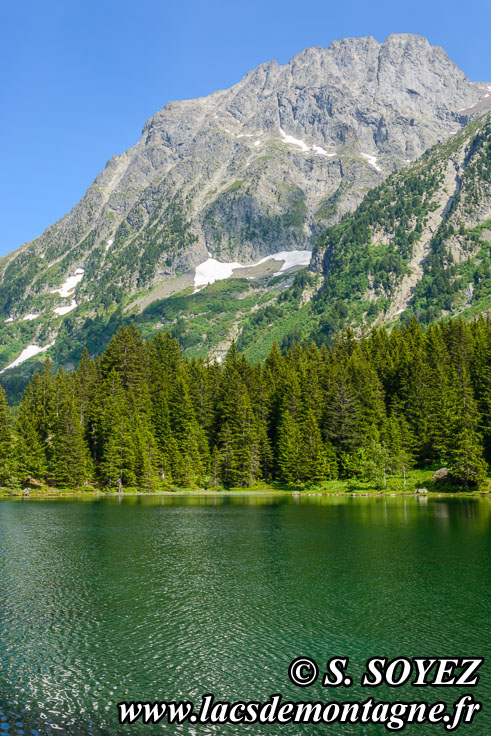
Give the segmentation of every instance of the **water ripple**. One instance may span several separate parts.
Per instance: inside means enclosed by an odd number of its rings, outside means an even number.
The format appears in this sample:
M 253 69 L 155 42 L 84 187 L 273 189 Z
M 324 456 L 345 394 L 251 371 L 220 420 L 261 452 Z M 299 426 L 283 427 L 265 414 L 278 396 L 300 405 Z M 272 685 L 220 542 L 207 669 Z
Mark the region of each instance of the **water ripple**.
M 368 656 L 485 655 L 489 640 L 490 604 L 486 593 L 490 569 L 489 536 L 489 505 L 430 502 L 424 505 L 414 501 L 347 500 L 342 503 L 284 500 L 254 504 L 251 497 L 190 505 L 188 499 L 155 502 L 33 503 L 0 502 L 0 735 L 52 734 L 108 736 L 149 730 L 137 724 L 128 729 L 117 725 L 116 703 L 122 700 L 200 699 L 202 693 L 213 691 L 217 698 L 267 700 L 274 691 L 296 700 L 332 697 L 363 701 L 367 695 L 356 686 L 342 693 L 327 693 L 316 686 L 304 692 L 288 685 L 288 664 L 297 655 L 313 656 L 321 666 L 332 656 L 351 656 L 350 674 L 358 683 Z M 258 733 L 244 726 L 181 726 L 170 728 L 175 734 Z M 326 727 L 280 726 L 290 735 L 326 733 Z M 467 734 L 482 734 L 491 724 L 484 712 L 476 726 L 467 727 Z M 331 734 L 365 733 L 356 726 L 328 727 Z M 490 694 L 489 678 L 483 678 L 476 697 L 484 701 Z M 376 697 L 394 699 L 394 693 L 379 691 Z M 260 735 L 277 731 L 279 727 L 263 727 Z M 398 689 L 397 698 L 415 695 Z M 459 694 L 448 692 L 449 702 Z M 366 733 L 381 733 L 373 726 Z

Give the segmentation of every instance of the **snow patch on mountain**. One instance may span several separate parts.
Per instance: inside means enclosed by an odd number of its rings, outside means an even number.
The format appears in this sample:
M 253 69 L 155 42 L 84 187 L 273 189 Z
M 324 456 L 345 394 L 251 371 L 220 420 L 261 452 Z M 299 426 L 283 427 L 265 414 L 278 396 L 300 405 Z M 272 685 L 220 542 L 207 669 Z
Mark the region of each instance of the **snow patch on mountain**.
M 284 142 L 293 145 L 300 147 L 304 152 L 309 152 L 310 148 L 303 140 L 299 139 L 285 133 L 280 126 L 279 131 L 281 136 Z
M 305 267 L 309 265 L 312 254 L 311 251 L 303 250 L 297 251 L 284 251 L 276 253 L 266 259 L 267 260 L 271 259 L 278 261 L 284 261 L 284 262 L 280 269 L 274 275 L 276 276 L 294 267 Z
M 66 315 L 78 306 L 76 301 L 77 300 L 73 299 L 70 304 L 71 305 L 54 308 L 53 311 L 56 314 L 60 316 Z
M 49 291 L 53 294 L 58 293 L 61 297 L 68 298 L 83 278 L 84 274 L 84 269 L 80 268 L 77 268 L 73 276 L 68 276 L 64 283 L 59 288 Z
M 2 373 L 21 364 L 34 356 L 44 352 L 54 345 L 54 341 L 43 347 L 38 346 L 33 344 L 28 345 L 13 362 L 0 371 Z
M 40 315 L 36 313 L 29 313 L 23 317 L 22 321 L 31 321 L 38 318 Z
M 230 277 L 235 269 L 244 268 L 244 266 L 237 262 L 223 263 L 213 258 L 208 258 L 208 259 L 196 267 L 195 272 L 194 283 L 196 288 L 210 284 L 212 284 L 216 281 L 225 279 Z
M 195 290 L 219 280 L 227 279 L 233 275 L 233 271 L 237 269 L 253 268 L 271 260 L 283 261 L 281 268 L 274 275 L 276 276 L 294 267 L 304 267 L 309 265 L 311 257 L 311 251 L 305 250 L 282 251 L 267 256 L 252 264 L 242 264 L 237 262 L 223 263 L 213 258 L 209 258 L 205 261 L 196 267 L 194 280 Z
M 310 146 L 302 140 L 285 133 L 281 126 L 279 129 L 280 135 L 284 143 L 286 143 L 300 147 L 302 151 L 306 153 L 310 152 L 314 152 L 318 155 L 327 156 L 335 156 L 335 153 L 330 153 L 326 151 L 321 146 L 317 145 Z
M 319 155 L 330 157 L 332 157 L 336 155 L 335 153 L 330 153 L 328 152 L 320 146 L 316 145 L 315 144 L 312 148 L 313 151 Z
M 368 162 L 374 168 L 379 172 L 383 171 L 377 163 L 377 159 L 374 155 L 363 153 L 361 153 L 361 157 L 362 155 Z

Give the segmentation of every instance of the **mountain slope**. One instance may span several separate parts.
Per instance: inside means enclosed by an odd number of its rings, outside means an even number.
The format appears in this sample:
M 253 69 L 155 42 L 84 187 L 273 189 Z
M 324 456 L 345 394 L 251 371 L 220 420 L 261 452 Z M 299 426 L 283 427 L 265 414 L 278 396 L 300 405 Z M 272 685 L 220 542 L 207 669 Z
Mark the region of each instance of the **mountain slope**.
M 53 353 L 58 361 L 75 360 L 85 343 L 92 354 L 101 351 L 110 337 L 124 321 L 132 320 L 146 338 L 161 328 L 171 332 L 189 354 L 210 354 L 222 358 L 235 338 L 240 349 L 253 359 L 264 357 L 275 339 L 286 345 L 301 337 L 312 336 L 319 342 L 330 342 L 339 329 L 348 325 L 360 328 L 373 324 L 406 321 L 413 316 L 426 323 L 446 314 L 472 314 L 490 311 L 491 176 L 491 115 L 486 115 L 469 124 L 461 133 L 434 147 L 412 165 L 390 176 L 387 181 L 369 192 L 356 210 L 320 235 L 308 270 L 294 252 L 279 254 L 254 266 L 228 269 L 229 277 L 207 286 L 192 288 L 198 274 L 182 277 L 144 292 L 106 320 L 86 320 L 78 332 L 66 316 Z M 33 361 L 6 372 L 1 379 L 12 393 L 23 387 Z M 10 330 L 24 328 L 25 322 L 9 324 Z
M 397 169 L 412 161 L 431 145 L 456 133 L 491 102 L 489 84 L 470 82 L 439 47 L 431 47 L 423 37 L 402 34 L 390 36 L 381 45 L 372 38 L 336 40 L 327 48 L 306 49 L 284 66 L 272 62 L 260 66 L 233 87 L 201 99 L 169 103 L 146 124 L 139 142 L 125 153 L 112 159 L 72 211 L 38 238 L 0 260 L 0 369 L 54 343 L 54 355 L 66 363 L 77 358 L 81 343 L 87 340 L 94 350 L 102 348 L 119 321 L 134 313 L 145 330 L 169 324 L 169 318 L 155 314 L 161 301 L 193 285 L 195 267 L 213 257 L 222 262 L 235 262 L 249 266 L 276 252 L 310 250 L 324 230 L 358 205 L 366 193 Z M 224 329 L 216 321 L 217 333 L 210 339 L 203 325 L 197 327 L 189 348 L 199 350 L 227 345 L 231 331 L 237 333 L 237 319 Z M 278 298 L 261 279 L 250 289 L 260 289 L 260 299 L 249 307 L 259 313 Z M 278 291 L 291 283 L 294 269 L 279 271 L 269 261 L 269 274 L 280 272 Z M 186 316 L 173 313 L 172 301 L 165 304 L 172 313 L 170 321 L 184 335 L 188 329 L 179 322 Z M 207 303 L 207 295 L 195 294 L 190 302 Z M 249 308 L 244 306 L 240 321 L 247 317 Z
M 274 339 L 280 340 L 301 328 L 304 335 L 312 335 L 319 341 L 330 341 L 340 328 L 409 320 L 414 316 L 425 324 L 448 314 L 470 315 L 488 311 L 491 305 L 491 115 L 486 114 L 468 125 L 462 132 L 430 150 L 411 166 L 394 174 L 366 195 L 359 207 L 321 235 L 314 249 L 308 277 L 280 296 L 281 310 L 268 330 L 258 330 L 256 326 L 261 323 L 261 312 L 254 314 L 243 326 L 239 346 L 255 358 L 266 353 Z

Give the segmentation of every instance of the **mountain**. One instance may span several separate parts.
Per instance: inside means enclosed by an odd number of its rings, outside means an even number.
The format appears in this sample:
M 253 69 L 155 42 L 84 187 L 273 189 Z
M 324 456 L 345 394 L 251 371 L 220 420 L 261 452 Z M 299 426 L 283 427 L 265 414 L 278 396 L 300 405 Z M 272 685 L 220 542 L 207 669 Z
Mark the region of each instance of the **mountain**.
M 101 349 L 122 320 L 133 316 L 145 331 L 170 326 L 194 351 L 225 350 L 231 336 L 249 332 L 238 324 L 258 317 L 269 308 L 275 326 L 283 321 L 274 311 L 285 287 L 291 286 L 293 273 L 306 264 L 315 245 L 311 283 L 292 286 L 307 304 L 316 293 L 319 279 L 329 282 L 331 244 L 325 238 L 326 227 L 345 227 L 346 217 L 375 188 L 437 143 L 448 140 L 460 141 L 459 132 L 491 105 L 491 85 L 469 81 L 440 47 L 433 47 L 421 36 L 394 34 L 380 44 L 372 38 L 335 40 L 328 48 L 307 48 L 282 67 L 274 61 L 257 67 L 232 88 L 199 99 L 169 103 L 146 123 L 137 145 L 111 160 L 72 211 L 34 240 L 0 260 L 0 368 L 9 367 L 2 380 L 14 380 L 16 366 L 52 346 L 52 354 L 66 365 L 77 359 L 84 341 L 93 351 Z M 405 307 L 429 246 L 419 239 L 419 252 L 399 254 L 396 277 L 402 277 L 397 304 Z M 376 279 L 366 287 L 366 298 L 391 319 L 395 316 L 393 305 L 388 313 L 379 299 L 397 302 L 385 279 L 382 296 Z M 191 291 L 222 275 L 226 273 L 248 278 L 248 289 L 236 281 L 218 282 L 193 295 Z M 400 247 L 386 230 L 378 234 L 380 248 Z
M 287 340 L 298 335 L 311 336 L 318 342 L 330 342 L 338 330 L 349 325 L 360 329 L 382 323 L 407 322 L 414 317 L 425 325 L 448 315 L 470 317 L 479 313 L 489 313 L 491 304 L 491 116 L 488 112 L 471 122 L 459 133 L 429 150 L 413 164 L 393 174 L 384 182 L 370 191 L 353 213 L 345 215 L 339 223 L 325 229 L 316 243 L 308 272 L 297 275 L 294 285 L 282 293 L 273 305 L 260 309 L 242 323 L 239 347 L 255 357 L 265 354 L 274 340 Z M 263 315 L 276 308 L 273 322 Z

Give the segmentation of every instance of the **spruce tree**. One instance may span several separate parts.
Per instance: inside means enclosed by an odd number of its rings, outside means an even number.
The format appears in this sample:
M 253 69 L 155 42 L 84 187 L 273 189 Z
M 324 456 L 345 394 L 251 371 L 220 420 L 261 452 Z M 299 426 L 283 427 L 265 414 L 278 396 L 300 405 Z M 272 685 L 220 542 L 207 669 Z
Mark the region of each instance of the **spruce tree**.
M 104 402 L 101 417 L 101 425 L 100 432 L 102 439 L 102 455 L 99 467 L 99 471 L 103 485 L 122 492 L 124 487 L 136 485 L 136 455 L 135 438 L 131 430 L 131 419 L 122 383 L 118 373 L 113 369 L 108 376 L 103 386 Z
M 8 409 L 0 399 L 0 458 L 3 452 L 3 482 L 13 475 L 7 457 L 16 456 L 15 471 L 22 482 L 30 477 L 63 485 L 77 485 L 92 476 L 101 486 L 117 489 L 137 486 L 148 491 L 172 482 L 186 488 L 200 484 L 250 487 L 261 478 L 292 483 L 320 482 L 332 477 L 363 477 L 384 488 L 384 473 L 403 474 L 414 465 L 421 467 L 437 461 L 447 463 L 452 481 L 462 486 L 475 487 L 484 477 L 483 447 L 491 455 L 490 320 L 480 319 L 470 324 L 448 320 L 424 331 L 416 321 L 390 332 L 381 327 L 358 339 L 351 330 L 339 336 L 332 348 L 297 342 L 283 355 L 275 343 L 263 364 L 251 365 L 233 344 L 223 363 L 184 357 L 178 342 L 167 333 L 144 342 L 133 326 L 121 328 L 103 354 L 93 361 L 85 349 L 78 367 L 70 377 L 61 370 L 54 377 L 50 361 L 30 381 L 18 409 L 14 437 Z
M 361 479 L 370 482 L 376 489 L 380 490 L 386 488 L 387 482 L 387 472 L 389 460 L 389 455 L 386 448 L 378 439 L 375 434 L 363 449 L 362 461 L 360 465 Z
M 457 411 L 458 412 L 453 424 L 453 429 L 448 448 L 450 478 L 457 484 L 466 487 L 479 486 L 486 477 L 487 466 L 483 457 L 482 439 L 478 431 L 480 419 L 467 370 L 463 367 L 459 377 Z
M 347 382 L 345 373 L 342 367 L 336 367 L 331 379 L 325 410 L 325 424 L 326 434 L 338 453 L 351 454 L 360 446 L 360 440 L 358 430 L 361 411 L 353 390 Z
M 205 471 L 205 467 L 208 460 L 208 449 L 205 435 L 198 425 L 195 415 L 187 382 L 183 371 L 179 370 L 174 384 L 171 388 L 168 405 L 172 435 L 175 440 L 175 451 L 169 458 L 173 480 L 179 485 L 184 487 L 196 485 Z
M 69 387 L 67 386 L 66 393 L 61 402 L 53 433 L 53 450 L 51 458 L 51 474 L 56 485 L 76 487 L 89 480 L 91 475 L 89 454 L 84 437 L 84 429 L 80 409 L 76 404 L 75 398 L 69 392 Z
M 21 481 L 27 481 L 30 477 L 40 481 L 46 480 L 48 465 L 45 449 L 47 445 L 42 441 L 38 429 L 38 424 L 35 407 L 32 402 L 24 398 L 19 407 L 17 419 L 15 426 L 18 448 L 18 470 Z M 29 389 L 26 392 L 28 395 Z
M 255 419 L 245 387 L 238 392 L 235 416 L 231 424 L 233 464 L 231 485 L 245 487 L 252 486 L 259 479 L 260 471 L 259 438 Z
M 302 459 L 300 450 L 301 446 L 301 436 L 300 429 L 290 410 L 286 409 L 283 413 L 280 422 L 278 430 L 277 455 L 277 459 L 279 478 L 287 483 L 294 484 L 298 483 L 302 476 Z
M 479 431 L 483 438 L 483 447 L 484 455 L 488 462 L 491 462 L 491 320 L 485 320 L 482 315 L 471 325 L 473 341 L 473 349 L 469 367 L 476 404 L 480 418 Z
M 401 473 L 406 486 L 406 475 L 413 463 L 413 455 L 412 450 L 414 443 L 409 426 L 403 415 L 394 408 L 388 418 L 384 428 L 384 447 L 386 448 L 388 456 L 387 464 L 389 474 Z
M 231 427 L 227 421 L 222 426 L 218 438 L 218 449 L 217 451 L 219 459 L 219 472 L 221 480 L 224 484 L 229 486 L 233 485 L 235 477 L 234 472 L 234 463 L 233 440 Z
M 18 486 L 18 460 L 17 453 L 18 449 L 13 428 L 13 424 L 11 414 L 3 388 L 0 385 L 0 486 L 11 488 Z
M 484 460 L 479 436 L 476 432 L 463 427 L 455 436 L 452 443 L 449 454 L 449 472 L 450 478 L 456 485 L 464 487 L 478 487 L 482 484 L 486 477 L 487 469 L 487 465 Z
M 309 408 L 306 415 L 301 424 L 300 429 L 300 466 L 299 470 L 301 479 L 305 481 L 319 482 L 329 478 L 329 469 L 324 445 L 322 439 L 320 430 L 313 409 Z

